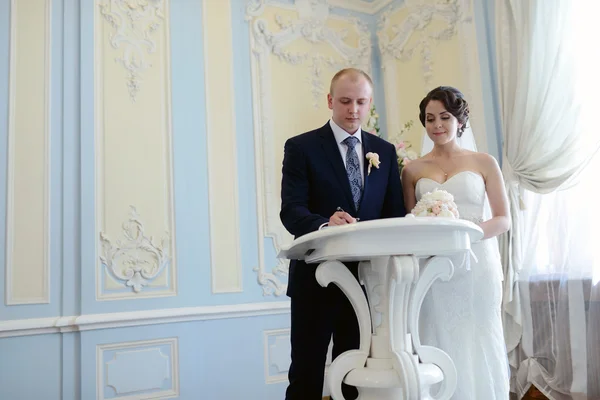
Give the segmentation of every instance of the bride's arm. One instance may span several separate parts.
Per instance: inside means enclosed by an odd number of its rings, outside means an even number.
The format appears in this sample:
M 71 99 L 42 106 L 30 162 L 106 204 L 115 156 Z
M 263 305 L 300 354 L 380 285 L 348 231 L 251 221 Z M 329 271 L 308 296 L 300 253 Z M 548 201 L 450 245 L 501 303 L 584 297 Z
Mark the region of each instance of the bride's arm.
M 413 184 L 414 178 L 413 168 L 408 165 L 402 168 L 401 179 L 404 201 L 405 208 L 408 215 L 415 206 L 416 202 L 415 189 Z
M 480 226 L 483 229 L 484 235 L 483 239 L 491 238 L 499 235 L 509 230 L 511 224 L 510 219 L 509 202 L 506 194 L 504 182 L 500 168 L 495 158 L 485 153 L 479 153 L 480 161 L 482 163 L 486 185 L 486 190 L 492 213 L 492 218 L 481 223 Z

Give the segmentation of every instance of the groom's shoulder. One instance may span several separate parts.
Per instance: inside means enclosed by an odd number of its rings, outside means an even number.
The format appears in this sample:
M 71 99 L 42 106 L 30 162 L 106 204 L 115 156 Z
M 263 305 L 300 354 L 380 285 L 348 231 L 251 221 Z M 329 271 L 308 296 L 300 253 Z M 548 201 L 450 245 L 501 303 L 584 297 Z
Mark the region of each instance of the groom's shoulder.
M 391 149 L 395 149 L 394 145 L 388 141 L 376 135 L 367 132 L 363 130 L 363 135 L 369 135 L 371 146 L 375 147 Z
M 328 125 L 326 123 L 325 125 L 315 129 L 298 134 L 287 139 L 287 141 L 301 146 L 306 145 L 313 143 L 320 137 L 327 132 Z

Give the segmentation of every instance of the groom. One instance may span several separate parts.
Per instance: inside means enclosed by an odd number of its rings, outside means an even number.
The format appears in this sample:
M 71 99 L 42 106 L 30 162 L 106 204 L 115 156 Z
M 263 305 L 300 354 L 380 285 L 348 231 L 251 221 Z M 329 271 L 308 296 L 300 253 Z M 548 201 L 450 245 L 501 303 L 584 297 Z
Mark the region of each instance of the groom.
M 332 113 L 331 119 L 322 127 L 291 138 L 285 143 L 283 164 L 281 220 L 288 231 L 296 237 L 324 228 L 333 229 L 337 226 L 375 219 L 404 216 L 405 212 L 395 146 L 378 137 L 361 130 L 361 125 L 369 113 L 372 100 L 373 86 L 371 78 L 361 70 L 350 68 L 339 71 L 332 79 L 327 100 Z M 359 346 L 359 332 L 357 319 L 349 301 L 335 284 L 322 288 L 315 279 L 316 265 L 293 259 L 290 264 L 288 294 L 291 299 L 291 362 L 286 400 L 321 400 L 327 351 L 330 340 L 333 334 L 333 357 Z M 357 389 L 344 384 L 343 391 L 346 400 L 356 399 Z M 381 164 L 369 168 L 368 152 L 378 156 Z M 358 280 L 357 263 L 345 263 Z M 350 248 L 360 243 L 348 243 Z

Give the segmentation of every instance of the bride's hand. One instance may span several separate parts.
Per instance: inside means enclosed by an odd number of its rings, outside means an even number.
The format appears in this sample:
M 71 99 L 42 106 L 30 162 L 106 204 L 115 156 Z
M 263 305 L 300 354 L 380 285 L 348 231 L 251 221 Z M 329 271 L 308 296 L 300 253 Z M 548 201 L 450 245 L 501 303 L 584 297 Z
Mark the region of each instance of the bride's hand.
M 333 214 L 330 218 L 328 225 L 331 226 L 342 225 L 355 223 L 358 221 L 357 220 L 347 213 L 342 211 L 338 211 Z

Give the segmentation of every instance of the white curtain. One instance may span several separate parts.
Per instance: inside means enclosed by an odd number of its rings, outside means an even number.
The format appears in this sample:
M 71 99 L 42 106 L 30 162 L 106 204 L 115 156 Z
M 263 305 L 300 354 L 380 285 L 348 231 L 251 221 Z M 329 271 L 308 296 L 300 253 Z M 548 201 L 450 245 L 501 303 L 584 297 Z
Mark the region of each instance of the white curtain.
M 600 222 L 600 213 L 591 212 L 584 199 L 597 199 L 600 195 L 597 174 L 600 169 L 600 155 L 594 158 L 580 177 L 580 183 L 568 189 L 542 195 L 526 190 L 523 197 L 528 209 L 521 212 L 522 224 L 530 229 L 521 244 L 524 249 L 523 266 L 516 282 L 520 306 L 522 331 L 517 344 L 510 352 L 513 391 L 521 398 L 533 384 L 548 397 L 555 400 L 580 399 L 600 399 L 600 284 L 600 256 L 599 247 L 593 240 Z
M 598 367 L 589 357 L 582 359 L 580 355 L 592 350 L 598 363 L 600 345 L 587 336 L 575 335 L 574 331 L 592 332 L 588 329 L 596 324 L 600 310 L 590 313 L 595 306 L 590 305 L 597 291 L 591 283 L 597 262 L 593 255 L 593 244 L 584 227 L 591 222 L 592 213 L 583 205 L 595 185 L 585 173 L 592 170 L 591 160 L 598 148 L 600 135 L 585 118 L 600 110 L 591 111 L 597 103 L 598 79 L 592 71 L 596 35 L 592 29 L 597 23 L 599 2 L 560 0 L 496 0 L 497 53 L 500 105 L 503 139 L 503 171 L 510 203 L 512 224 L 511 230 L 501 240 L 505 278 L 503 313 L 506 340 L 512 372 L 512 387 L 521 397 L 532 382 L 552 399 L 568 399 L 600 393 L 597 385 Z

